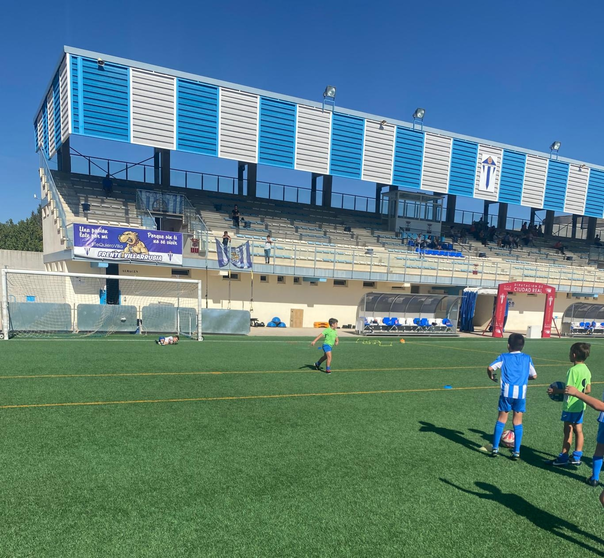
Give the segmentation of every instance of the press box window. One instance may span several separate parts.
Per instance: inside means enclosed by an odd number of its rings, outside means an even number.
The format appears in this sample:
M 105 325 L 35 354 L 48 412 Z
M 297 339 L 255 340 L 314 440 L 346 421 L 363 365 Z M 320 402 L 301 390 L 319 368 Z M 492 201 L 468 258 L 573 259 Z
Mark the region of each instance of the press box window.
M 267 275 L 260 275 L 260 282 L 263 283 L 267 283 L 269 282 L 268 277 Z
M 347 280 L 342 280 L 334 279 L 334 286 L 346 287 L 347 285 Z
M 190 274 L 190 270 L 186 269 L 172 268 L 171 273 L 172 276 L 189 276 Z
M 366 288 L 376 288 L 376 282 L 374 281 L 363 281 L 363 287 Z
M 301 278 L 299 277 L 294 277 L 293 279 L 293 283 L 296 284 L 301 284 Z
M 232 281 L 236 281 L 240 280 L 240 276 L 239 273 L 231 273 L 230 276 L 230 280 Z M 223 275 L 222 278 L 224 280 L 229 280 L 229 275 L 227 274 L 228 275 Z
M 277 276 L 277 282 L 280 283 L 284 284 L 286 281 L 285 282 L 285 277 L 283 276 Z

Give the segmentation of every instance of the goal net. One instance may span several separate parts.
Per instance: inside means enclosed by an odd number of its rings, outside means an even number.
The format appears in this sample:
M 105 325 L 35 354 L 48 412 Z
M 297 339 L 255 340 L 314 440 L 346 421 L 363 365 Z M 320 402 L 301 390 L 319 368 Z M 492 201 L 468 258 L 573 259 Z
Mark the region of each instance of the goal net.
M 7 339 L 14 337 L 62 337 L 74 335 L 146 334 L 176 334 L 202 341 L 201 318 L 201 281 L 195 280 L 66 273 L 2 269 L 2 338 Z

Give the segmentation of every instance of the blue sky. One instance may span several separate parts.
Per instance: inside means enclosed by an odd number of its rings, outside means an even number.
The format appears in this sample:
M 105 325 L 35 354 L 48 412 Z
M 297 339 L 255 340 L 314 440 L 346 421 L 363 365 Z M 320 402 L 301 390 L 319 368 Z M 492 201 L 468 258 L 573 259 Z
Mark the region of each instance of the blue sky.
M 102 3 L 70 0 L 53 2 L 11 2 L 3 7 L 3 31 L 0 37 L 0 67 L 2 71 L 0 114 L 0 221 L 24 219 L 36 206 L 39 187 L 32 121 L 65 44 L 318 101 L 327 83 L 338 86 L 337 105 L 408 121 L 415 107 L 426 107 L 426 125 L 545 152 L 554 138 L 562 141 L 561 155 L 604 165 L 604 71 L 602 66 L 604 2 L 592 0 L 575 3 L 561 0 L 487 3 L 475 1 L 426 0 L 422 2 L 341 0 L 290 2 L 268 0 L 207 2 L 106 1 Z M 151 151 L 108 142 L 74 142 L 87 153 L 131 160 L 144 159 Z M 236 173 L 233 162 L 182 156 L 173 158 L 173 165 L 229 175 Z M 307 185 L 308 175 L 262 168 L 259 179 Z M 373 196 L 373 187 L 336 181 L 335 189 L 355 188 L 355 192 Z M 468 199 L 460 205 L 471 207 Z

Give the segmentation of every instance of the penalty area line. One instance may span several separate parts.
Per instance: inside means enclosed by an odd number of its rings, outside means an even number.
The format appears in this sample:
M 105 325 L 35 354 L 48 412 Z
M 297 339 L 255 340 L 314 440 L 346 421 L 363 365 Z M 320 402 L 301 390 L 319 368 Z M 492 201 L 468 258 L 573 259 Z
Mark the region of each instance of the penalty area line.
M 96 406 L 147 404 L 168 403 L 202 402 L 231 401 L 298 398 L 313 397 L 329 397 L 359 395 L 379 395 L 417 393 L 461 391 L 480 390 L 488 390 L 501 389 L 499 385 L 490 386 L 472 386 L 447 389 L 443 388 L 426 388 L 391 390 L 356 391 L 344 392 L 305 393 L 285 394 L 251 395 L 209 397 L 133 400 L 107 401 L 73 402 L 29 404 L 1 405 L 0 410 L 63 407 Z M 549 387 L 548 384 L 532 384 L 531 388 L 542 387 Z M 604 383 L 604 382 L 592 382 L 596 383 Z

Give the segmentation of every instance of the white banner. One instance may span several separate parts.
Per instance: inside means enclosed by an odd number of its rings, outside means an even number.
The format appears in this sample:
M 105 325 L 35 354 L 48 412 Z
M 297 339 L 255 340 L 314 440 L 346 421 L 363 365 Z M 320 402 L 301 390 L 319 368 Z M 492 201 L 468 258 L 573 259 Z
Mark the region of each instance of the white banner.
M 479 165 L 479 184 L 478 191 L 495 192 L 496 179 L 499 171 L 498 162 L 498 156 L 487 153 L 481 153 L 478 163 Z

